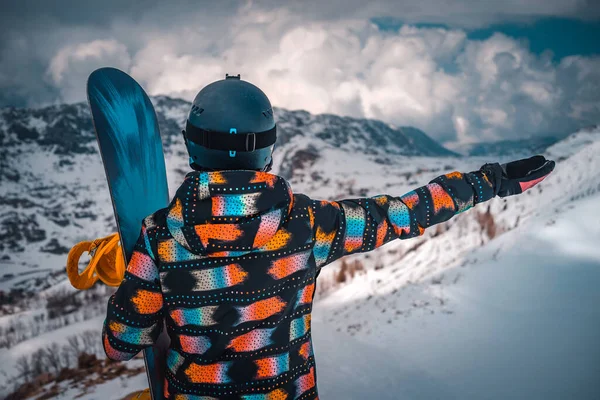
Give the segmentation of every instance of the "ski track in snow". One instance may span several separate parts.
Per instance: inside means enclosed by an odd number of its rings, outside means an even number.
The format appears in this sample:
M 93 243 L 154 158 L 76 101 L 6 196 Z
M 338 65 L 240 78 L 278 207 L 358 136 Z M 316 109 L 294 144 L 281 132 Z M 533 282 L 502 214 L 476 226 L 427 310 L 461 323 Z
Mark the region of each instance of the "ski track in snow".
M 555 172 L 537 187 L 523 195 L 478 206 L 438 228 L 431 227 L 422 238 L 393 242 L 374 252 L 345 259 L 349 263 L 357 260 L 365 266 L 343 284 L 334 283 L 342 265 L 339 261 L 322 270 L 313 316 L 313 331 L 320 397 L 326 399 L 600 399 L 600 352 L 600 293 L 597 289 L 600 272 L 600 131 L 579 131 L 547 149 L 545 154 L 558 161 Z M 13 319 L 31 320 L 44 312 L 44 300 L 54 293 L 69 289 L 63 274 L 49 277 L 48 272 L 64 270 L 66 256 L 39 252 L 41 246 L 53 237 L 65 246 L 109 234 L 115 227 L 104 175 L 98 154 L 78 154 L 72 157 L 74 165 L 58 166 L 64 156 L 25 147 L 11 151 L 23 151 L 20 182 L 8 181 L 3 190 L 35 203 L 43 200 L 46 207 L 57 207 L 61 216 L 73 222 L 61 227 L 35 207 L 18 206 L 19 213 L 33 217 L 48 236 L 43 242 L 24 242 L 25 252 L 1 262 L 0 291 L 15 287 L 30 288 L 45 287 L 34 308 L 0 318 L 0 327 L 7 327 Z M 358 154 L 347 144 L 338 147 L 318 141 L 318 160 L 295 166 L 290 181 L 294 190 L 322 199 L 348 198 L 380 194 L 401 195 L 448 171 L 473 171 L 490 159 L 439 157 L 389 156 L 389 165 L 376 161 L 382 154 Z M 53 342 L 64 342 L 68 336 L 90 329 L 100 332 L 103 315 L 30 338 L 8 349 L 0 349 L 0 378 L 14 384 L 14 363 L 22 354 L 29 354 Z M 81 399 L 118 399 L 147 385 L 144 373 L 132 379 L 110 381 L 89 390 Z M 183 143 L 169 145 L 166 152 L 170 192 L 174 192 L 188 168 Z M 305 137 L 295 135 L 275 153 L 281 157 L 273 172 L 290 168 L 282 162 L 307 149 Z M 178 125 L 186 117 L 181 104 L 157 106 L 157 112 Z M 283 114 L 288 124 L 293 116 L 311 124 L 312 132 L 329 129 L 321 119 L 303 114 Z M 35 115 L 27 125 L 41 131 L 52 124 Z M 489 207 L 496 231 L 491 238 L 484 220 Z M 58 399 L 69 399 L 81 394 L 81 388 L 68 388 Z M 6 385 L 0 385 L 0 396 L 7 391 Z M 67 192 L 50 188 L 71 188 Z

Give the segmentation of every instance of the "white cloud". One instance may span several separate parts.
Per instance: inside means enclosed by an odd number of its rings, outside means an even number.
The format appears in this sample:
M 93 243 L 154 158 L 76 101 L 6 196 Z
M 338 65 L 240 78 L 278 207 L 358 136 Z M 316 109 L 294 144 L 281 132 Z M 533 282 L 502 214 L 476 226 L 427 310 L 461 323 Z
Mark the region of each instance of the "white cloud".
M 572 82 L 572 84 L 563 86 L 564 98 L 569 100 L 566 107 L 570 109 L 569 115 L 588 124 L 597 124 L 600 113 L 600 100 L 598 99 L 600 91 L 600 57 L 597 56 L 592 58 L 577 56 L 571 56 L 562 60 L 559 66 L 557 73 L 560 81 Z
M 104 66 L 111 66 L 125 70 L 129 68 L 131 60 L 126 46 L 115 40 L 98 40 L 70 45 L 61 48 L 51 60 L 46 73 L 47 80 L 59 90 L 62 101 L 67 102 L 79 101 L 85 98 L 85 83 L 90 72 Z
M 464 29 L 426 28 L 405 25 L 398 31 L 382 31 L 366 17 L 386 12 L 393 16 L 390 3 L 382 0 L 375 9 L 367 7 L 354 12 L 350 6 L 338 9 L 342 18 L 328 18 L 328 5 L 322 6 L 320 15 L 313 15 L 311 11 L 298 9 L 296 3 L 281 7 L 266 8 L 264 0 L 260 8 L 250 2 L 227 15 L 211 18 L 211 14 L 192 9 L 179 22 L 158 26 L 154 19 L 142 14 L 137 22 L 117 20 L 106 30 L 111 34 L 91 33 L 73 36 L 65 43 L 54 50 L 46 71 L 46 82 L 59 92 L 63 101 L 83 100 L 87 74 L 100 65 L 113 65 L 129 71 L 150 94 L 167 94 L 191 100 L 202 87 L 228 73 L 241 73 L 243 78 L 261 87 L 277 106 L 320 113 L 324 112 L 381 119 L 392 124 L 417 126 L 438 139 L 467 141 L 508 138 L 568 131 L 584 123 L 598 122 L 600 97 L 598 85 L 599 62 L 596 58 L 570 57 L 556 64 L 549 57 L 532 54 L 525 43 L 498 33 L 484 41 L 469 40 Z M 452 0 L 443 12 L 431 2 L 424 2 L 407 10 L 407 19 L 422 18 L 428 12 L 441 20 L 446 12 L 450 21 L 468 9 L 462 19 L 471 19 L 476 24 L 501 14 L 505 3 L 483 6 L 478 2 Z M 551 1 L 544 12 L 570 14 L 581 8 L 579 2 L 563 3 Z M 512 4 L 515 15 L 528 15 L 535 0 L 522 7 Z M 90 40 L 90 36 L 109 38 Z

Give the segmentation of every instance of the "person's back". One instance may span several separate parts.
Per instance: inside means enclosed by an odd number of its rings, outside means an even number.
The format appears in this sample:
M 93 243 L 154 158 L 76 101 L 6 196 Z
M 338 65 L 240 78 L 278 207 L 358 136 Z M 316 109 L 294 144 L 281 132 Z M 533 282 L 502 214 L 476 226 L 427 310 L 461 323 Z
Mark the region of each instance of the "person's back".
M 168 390 L 171 394 L 187 392 L 222 397 L 227 393 L 249 394 L 275 388 L 277 393 L 290 395 L 306 393 L 307 399 L 315 393 L 314 362 L 310 337 L 310 315 L 316 275 L 316 262 L 312 252 L 314 246 L 313 231 L 310 225 L 311 205 L 305 196 L 293 196 L 287 183 L 279 177 L 264 172 L 246 171 L 226 171 L 222 172 L 190 172 L 169 207 L 158 211 L 144 220 L 144 232 L 128 268 L 127 280 L 120 291 L 124 298 L 116 298 L 115 304 L 133 303 L 140 314 L 146 315 L 153 323 L 139 332 L 146 333 L 150 344 L 161 324 L 157 313 L 162 311 L 172 343 L 168 356 Z M 120 331 L 117 321 L 108 324 L 115 338 L 128 342 L 129 330 Z M 117 307 L 109 309 L 109 314 L 119 314 Z
M 244 129 L 242 140 L 228 142 L 226 129 L 194 127 L 194 118 L 206 114 L 199 101 L 195 100 L 185 134 L 193 172 L 188 173 L 169 206 L 146 218 L 123 282 L 109 303 L 104 335 L 105 350 L 110 358 L 126 360 L 155 342 L 165 320 L 171 343 L 168 358 L 165 397 L 175 399 L 317 399 L 315 364 L 311 341 L 310 317 L 317 276 L 320 268 L 345 255 L 372 250 L 396 238 L 404 239 L 421 235 L 425 229 L 494 196 L 520 193 L 543 179 L 555 165 L 539 157 L 502 166 L 488 163 L 479 171 L 464 174 L 456 172 L 438 177 L 429 184 L 400 197 L 380 196 L 331 202 L 313 200 L 304 195 L 294 194 L 285 179 L 266 172 L 270 168 L 274 127 L 270 105 L 261 113 L 268 123 L 255 129 Z M 230 146 L 229 163 L 237 156 L 241 169 L 200 166 L 201 160 L 218 160 L 211 151 L 225 152 L 220 146 Z M 214 95 L 200 99 L 220 102 Z M 202 149 L 190 145 L 191 136 Z

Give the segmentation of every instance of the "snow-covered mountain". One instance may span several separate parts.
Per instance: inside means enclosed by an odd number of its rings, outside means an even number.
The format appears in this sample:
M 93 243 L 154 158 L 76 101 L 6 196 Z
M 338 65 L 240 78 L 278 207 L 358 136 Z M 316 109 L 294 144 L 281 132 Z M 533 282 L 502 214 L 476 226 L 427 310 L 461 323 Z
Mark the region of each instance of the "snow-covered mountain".
M 427 231 L 423 237 L 391 243 L 372 253 L 354 256 L 324 268 L 319 278 L 314 330 L 322 398 L 365 398 L 376 386 L 379 399 L 396 399 L 399 392 L 409 398 L 536 398 L 534 388 L 524 383 L 506 386 L 520 392 L 513 396 L 498 388 L 498 396 L 489 395 L 481 384 L 461 389 L 481 368 L 475 368 L 483 360 L 501 360 L 481 347 L 490 338 L 506 344 L 505 354 L 511 354 L 513 340 L 520 340 L 522 320 L 506 318 L 523 312 L 523 304 L 501 297 L 507 293 L 522 302 L 540 286 L 559 288 L 550 294 L 560 297 L 567 306 L 551 310 L 561 317 L 580 301 L 579 318 L 570 319 L 571 327 L 598 333 L 597 325 L 585 326 L 585 320 L 599 320 L 593 300 L 598 299 L 587 285 L 574 292 L 540 277 L 543 262 L 553 267 L 552 278 L 571 280 L 568 262 L 590 280 L 600 268 L 600 258 L 589 243 L 600 240 L 600 217 L 592 211 L 600 199 L 600 131 L 592 129 L 575 133 L 546 149 L 544 154 L 558 161 L 556 170 L 544 183 L 521 196 L 491 201 Z M 62 367 L 82 364 L 70 351 L 91 332 L 99 332 L 109 290 L 99 284 L 94 290 L 76 294 L 65 279 L 64 268 L 67 250 L 77 242 L 107 235 L 115 230 L 109 195 L 86 104 L 73 104 L 32 110 L 0 109 L 0 369 L 0 383 L 0 395 L 14 390 L 13 383 L 22 383 L 25 361 L 51 345 L 68 346 Z M 470 171 L 494 159 L 479 157 L 457 157 L 415 128 L 392 128 L 382 122 L 276 109 L 279 136 L 274 172 L 289 178 L 294 190 L 318 198 L 330 199 L 381 194 L 400 195 L 426 183 L 439 174 L 453 170 Z M 170 190 L 172 194 L 188 170 L 187 155 L 179 134 L 190 103 L 161 96 L 153 98 L 163 135 Z M 145 384 L 143 378 L 77 384 L 73 374 L 56 390 L 55 398 L 69 399 L 83 393 L 85 398 L 120 398 Z M 505 337 L 491 335 L 483 329 L 470 331 L 459 325 L 473 326 L 478 320 L 495 327 L 503 320 L 509 332 Z M 586 388 L 594 371 L 587 363 L 595 353 L 581 355 L 578 382 Z M 568 385 L 555 378 L 554 386 L 563 398 L 589 398 L 569 396 Z M 530 358 L 549 350 L 541 345 L 530 352 L 518 346 L 520 353 Z M 454 346 L 473 355 L 463 360 L 456 352 L 442 351 L 442 346 Z M 536 320 L 525 325 L 536 333 L 549 320 Z M 578 336 L 578 355 L 594 336 Z M 475 349 L 464 347 L 460 334 L 481 345 Z M 485 277 L 500 282 L 505 289 L 490 290 Z M 565 245 L 561 232 L 574 236 L 578 246 Z M 52 390 L 53 380 L 47 377 L 36 386 Z M 547 342 L 546 346 L 569 346 L 570 335 L 563 342 Z M 521 256 L 530 261 L 521 269 L 514 267 Z M 354 365 L 350 352 L 361 358 L 363 365 Z M 506 270 L 506 277 L 488 271 Z M 489 383 L 490 375 L 475 378 Z M 580 233 L 573 229 L 573 223 L 581 224 Z M 461 358 L 460 369 L 451 362 Z M 444 362 L 434 363 L 440 353 Z M 555 328 L 566 335 L 576 333 Z M 406 358 L 400 364 L 393 357 Z M 96 347 L 89 352 L 101 354 Z M 535 243 L 531 249 L 524 242 Z
M 103 188 L 102 169 L 89 112 L 85 103 L 36 109 L 21 109 L 9 108 L 0 110 L 0 144 L 3 155 L 1 160 L 0 177 L 2 184 L 0 203 L 3 207 L 0 217 L 3 229 L 0 233 L 0 259 L 11 263 L 13 257 L 33 247 L 36 253 L 61 256 L 65 254 L 82 227 L 93 225 L 92 232 L 113 231 L 112 217 L 106 208 L 107 193 Z M 291 178 L 313 164 L 320 162 L 328 149 L 338 149 L 350 154 L 361 154 L 364 159 L 380 163 L 390 163 L 392 159 L 404 156 L 433 156 L 453 154 L 415 128 L 394 129 L 380 121 L 356 119 L 331 115 L 312 115 L 306 112 L 277 109 L 278 131 L 277 168 L 282 177 Z M 190 104 L 181 100 L 161 96 L 154 99 L 165 146 L 165 152 L 170 165 L 171 188 L 175 189 L 187 169 L 187 157 L 180 135 Z M 30 278 L 38 278 L 41 267 L 35 260 L 28 268 L 19 267 L 3 272 L 2 281 L 12 281 L 15 274 L 31 273 Z
M 313 313 L 316 326 L 313 330 L 317 339 L 321 328 L 326 335 L 333 331 L 350 336 L 380 356 L 371 368 L 378 368 L 373 381 L 386 383 L 392 391 L 381 389 L 379 398 L 433 399 L 599 399 L 600 349 L 596 338 L 600 337 L 600 293 L 597 286 L 600 274 L 600 132 L 597 128 L 575 133 L 547 149 L 546 156 L 558 161 L 555 171 L 542 184 L 523 195 L 502 200 L 495 199 L 451 220 L 422 239 L 387 245 L 369 259 L 367 255 L 354 257 L 366 270 L 349 279 L 321 300 Z M 314 350 L 327 356 L 329 365 L 347 359 L 343 349 L 322 338 Z M 333 371 L 326 368 L 320 377 L 335 383 L 344 381 Z M 335 393 L 344 393 L 344 385 L 323 393 L 335 399 Z M 330 271 L 330 277 L 339 279 L 339 271 Z
M 521 156 L 525 157 L 530 154 L 536 154 L 543 153 L 546 149 L 562 139 L 561 137 L 549 136 L 537 136 L 518 140 L 503 140 L 491 142 L 463 143 L 448 145 L 452 150 L 462 155 L 471 156 Z

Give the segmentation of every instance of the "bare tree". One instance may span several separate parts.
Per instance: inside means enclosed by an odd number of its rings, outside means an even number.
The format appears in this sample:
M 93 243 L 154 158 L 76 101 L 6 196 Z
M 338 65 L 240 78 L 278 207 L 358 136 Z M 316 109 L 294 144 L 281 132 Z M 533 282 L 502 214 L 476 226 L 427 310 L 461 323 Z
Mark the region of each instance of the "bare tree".
M 32 354 L 31 357 L 32 376 L 37 376 L 43 373 L 47 372 L 47 367 L 45 357 L 45 352 L 42 348 Z
M 33 369 L 31 363 L 31 358 L 25 355 L 23 355 L 17 359 L 15 366 L 19 377 L 21 377 L 25 382 L 29 382 L 32 378 Z
M 63 367 L 61 356 L 61 349 L 58 343 L 54 342 L 49 345 L 43 350 L 45 359 L 48 367 L 53 369 L 57 375 Z
M 72 348 L 68 345 L 63 345 L 61 349 L 60 354 L 62 360 L 62 364 L 67 368 L 74 364 L 74 360 L 77 359 L 73 357 Z
M 83 345 L 81 342 L 80 338 L 76 335 L 72 335 L 67 338 L 68 345 L 72 351 L 72 352 L 75 357 L 76 358 L 83 350 Z

